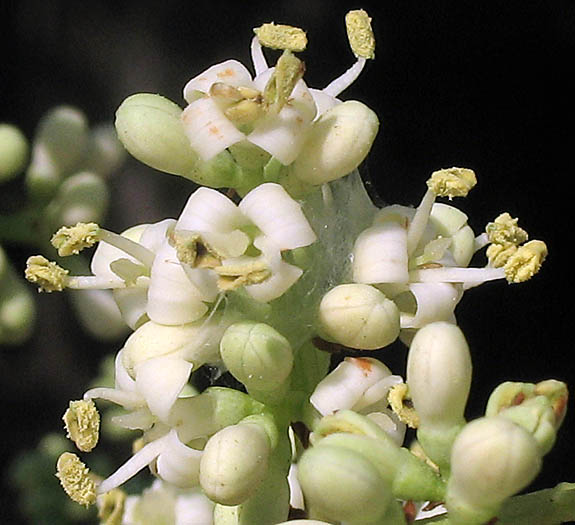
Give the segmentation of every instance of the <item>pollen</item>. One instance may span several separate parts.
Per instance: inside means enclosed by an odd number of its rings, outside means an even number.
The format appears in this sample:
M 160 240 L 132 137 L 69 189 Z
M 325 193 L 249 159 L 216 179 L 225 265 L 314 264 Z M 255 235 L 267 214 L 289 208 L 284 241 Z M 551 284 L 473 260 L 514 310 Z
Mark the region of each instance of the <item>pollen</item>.
M 477 181 L 474 171 L 470 169 L 453 167 L 448 169 L 444 169 L 433 172 L 427 183 L 428 188 L 438 196 L 451 198 L 456 197 L 465 197 L 468 193 L 475 185 Z
M 97 445 L 99 437 L 100 420 L 100 416 L 94 403 L 92 400 L 80 400 L 78 401 L 71 401 L 63 417 L 68 438 L 72 440 L 76 445 L 78 449 L 84 452 L 89 452 Z
M 60 256 L 65 256 L 76 255 L 86 248 L 92 247 L 99 240 L 98 235 L 101 228 L 95 223 L 78 223 L 74 226 L 70 227 L 65 226 L 59 229 L 53 236 L 50 243 L 57 249 Z
M 548 253 L 547 246 L 543 241 L 533 240 L 519 247 L 515 253 L 508 259 L 504 267 L 506 277 L 509 283 L 518 283 L 526 281 L 535 275 L 540 269 Z
M 347 34 L 351 49 L 356 56 L 367 59 L 374 59 L 375 41 L 373 31 L 371 25 L 371 19 L 365 10 L 359 10 L 353 10 L 348 12 L 345 17 Z
M 408 396 L 408 385 L 404 383 L 394 385 L 389 391 L 388 396 L 388 401 L 393 411 L 399 418 L 403 422 L 411 428 L 417 428 L 419 425 L 419 417 L 411 403 Z
M 505 246 L 510 244 L 517 245 L 524 243 L 528 240 L 528 236 L 527 232 L 518 226 L 518 218 L 512 218 L 510 214 L 506 212 L 501 214 L 492 222 L 486 226 L 486 231 L 488 239 L 491 243 Z
M 37 284 L 41 292 L 45 292 L 62 291 L 66 286 L 69 272 L 54 262 L 50 261 L 41 255 L 37 255 L 29 257 L 26 263 L 25 278 L 32 283 Z
M 305 31 L 299 28 L 286 25 L 274 24 L 273 22 L 264 24 L 260 27 L 253 29 L 261 45 L 272 49 L 287 50 L 298 52 L 305 50 L 307 43 L 307 37 Z
M 85 464 L 81 461 L 77 455 L 69 452 L 65 452 L 59 458 L 57 462 L 57 476 L 66 494 L 74 501 L 86 507 L 96 502 L 96 484 Z

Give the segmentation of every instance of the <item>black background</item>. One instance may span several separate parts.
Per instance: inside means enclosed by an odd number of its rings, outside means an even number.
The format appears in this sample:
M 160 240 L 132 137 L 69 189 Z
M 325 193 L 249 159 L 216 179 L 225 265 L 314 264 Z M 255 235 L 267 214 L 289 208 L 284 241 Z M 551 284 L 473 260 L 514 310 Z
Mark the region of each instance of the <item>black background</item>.
M 480 182 L 467 198 L 455 203 L 469 214 L 471 226 L 477 231 L 504 210 L 517 217 L 533 238 L 545 239 L 551 253 L 540 275 L 521 286 L 493 283 L 468 292 L 457 309 L 458 320 L 470 343 L 475 367 L 468 417 L 478 417 L 492 388 L 504 380 L 536 381 L 553 377 L 575 385 L 575 366 L 573 362 L 572 253 L 572 114 L 575 5 L 572 0 L 440 1 L 387 0 L 361 2 L 314 0 L 224 2 L 220 1 L 92 2 L 22 0 L 4 5 L 0 23 L 4 40 L 0 70 L 0 120 L 16 123 L 31 137 L 38 118 L 56 103 L 79 105 L 93 122 L 110 120 L 124 97 L 136 92 L 156 92 L 182 104 L 181 91 L 187 80 L 212 64 L 234 57 L 248 65 L 251 29 L 267 20 L 299 26 L 308 31 L 309 49 L 301 55 L 307 64 L 306 81 L 311 87 L 323 87 L 354 62 L 347 45 L 343 19 L 347 10 L 362 7 L 372 15 L 377 41 L 376 58 L 341 98 L 362 100 L 377 112 L 382 125 L 371 154 L 361 169 L 386 203 L 416 204 L 424 191 L 424 180 L 436 169 L 455 165 L 474 168 Z M 120 348 L 100 343 L 79 332 L 62 295 L 45 294 L 39 298 L 40 315 L 37 333 L 28 345 L 0 350 L 0 390 L 2 402 L 2 454 L 10 455 L 36 444 L 43 432 L 60 429 L 60 416 L 70 399 L 78 397 L 95 373 L 100 356 Z M 117 231 L 136 223 L 177 215 L 193 187 L 189 181 L 158 173 L 132 160 L 113 180 L 113 206 L 106 225 Z M 553 451 L 546 457 L 542 473 L 531 488 L 541 488 L 565 480 L 575 481 L 572 436 L 575 425 L 571 410 Z M 384 360 L 402 371 L 406 350 L 395 346 L 381 353 Z M 20 523 L 7 498 L 1 508 L 3 523 Z M 13 247 L 13 259 L 22 262 L 29 253 Z M 1 493 L 8 498 L 12 497 L 8 486 Z

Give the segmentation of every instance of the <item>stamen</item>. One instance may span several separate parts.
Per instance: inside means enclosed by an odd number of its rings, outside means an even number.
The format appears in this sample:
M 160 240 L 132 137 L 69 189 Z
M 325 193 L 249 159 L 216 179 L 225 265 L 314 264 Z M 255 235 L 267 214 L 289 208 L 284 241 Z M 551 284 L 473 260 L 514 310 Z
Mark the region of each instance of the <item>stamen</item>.
M 164 449 L 168 441 L 170 434 L 167 434 L 162 437 L 155 440 L 145 445 L 115 472 L 103 481 L 97 488 L 98 494 L 102 494 L 118 487 L 130 479 L 157 458 Z
M 523 282 L 529 279 L 539 271 L 548 253 L 547 246 L 543 241 L 533 240 L 519 247 L 515 253 L 508 259 L 504 267 L 505 275 L 509 283 L 518 283 Z
M 512 218 L 509 213 L 506 212 L 499 215 L 494 221 L 487 224 L 486 228 L 486 232 L 489 242 L 494 244 L 505 245 L 511 244 L 516 245 L 522 244 L 528 240 L 528 236 L 527 232 L 518 226 L 518 218 Z
M 288 50 L 294 52 L 300 52 L 306 49 L 307 43 L 307 37 L 305 31 L 299 28 L 286 25 L 277 25 L 272 22 L 264 24 L 258 28 L 255 28 L 254 31 L 260 44 L 271 49 Z
M 61 291 L 68 286 L 69 282 L 68 271 L 61 267 L 56 263 L 50 261 L 41 255 L 37 255 L 29 257 L 26 263 L 25 278 L 32 283 L 37 284 L 40 292 L 46 292 Z
M 99 437 L 100 420 L 100 416 L 93 401 L 91 400 L 80 400 L 78 401 L 71 401 L 63 417 L 68 438 L 72 440 L 76 445 L 78 449 L 84 452 L 89 452 L 97 445 Z
M 451 199 L 454 197 L 465 197 L 468 193 L 475 185 L 477 181 L 474 171 L 469 169 L 453 167 L 453 168 L 439 170 L 433 173 L 427 182 L 428 188 L 438 196 L 447 197 Z
M 410 403 L 408 393 L 408 385 L 404 383 L 399 383 L 391 387 L 388 394 L 388 401 L 393 411 L 399 418 L 405 424 L 412 428 L 417 428 L 419 425 L 419 416 L 413 407 Z
M 288 100 L 296 84 L 303 76 L 305 69 L 304 63 L 288 50 L 285 50 L 282 54 L 277 63 L 273 73 L 265 87 L 263 93 L 263 102 L 264 108 L 273 113 L 279 113 Z
M 51 244 L 58 250 L 58 254 L 62 257 L 79 254 L 85 248 L 89 248 L 99 241 L 99 237 L 100 227 L 95 223 L 78 223 L 74 226 L 70 227 L 63 226 L 55 233 L 51 239 Z
M 269 68 L 269 67 L 265 58 L 261 44 L 257 36 L 252 39 L 250 48 L 251 52 L 251 56 L 256 76 L 258 76 Z
M 127 254 L 132 256 L 148 267 L 151 267 L 155 256 L 154 253 L 138 243 L 131 240 L 126 237 L 104 229 L 93 223 L 78 223 L 74 226 L 70 227 L 62 227 L 54 234 L 51 240 L 52 245 L 57 248 L 60 256 L 65 256 L 78 254 L 85 248 L 93 246 L 95 243 L 103 241 L 123 251 Z
M 96 485 L 94 480 L 91 476 L 89 470 L 79 457 L 73 453 L 65 452 L 59 458 L 57 464 L 57 476 L 66 494 L 74 501 L 86 507 L 96 502 Z
M 350 86 L 359 76 L 364 68 L 366 63 L 366 59 L 361 57 L 357 59 L 356 63 L 340 76 L 335 79 L 322 90 L 324 93 L 333 97 L 337 97 L 342 92 Z
M 349 11 L 346 15 L 345 19 L 348 38 L 351 49 L 356 56 L 366 59 L 374 59 L 375 41 L 373 31 L 371 25 L 371 20 L 366 11 L 361 9 Z
M 218 283 L 218 288 L 223 291 L 234 290 L 239 288 L 244 285 L 257 284 L 263 282 L 271 276 L 271 272 L 264 261 L 255 261 L 245 263 L 224 265 L 213 268 L 219 276 Z

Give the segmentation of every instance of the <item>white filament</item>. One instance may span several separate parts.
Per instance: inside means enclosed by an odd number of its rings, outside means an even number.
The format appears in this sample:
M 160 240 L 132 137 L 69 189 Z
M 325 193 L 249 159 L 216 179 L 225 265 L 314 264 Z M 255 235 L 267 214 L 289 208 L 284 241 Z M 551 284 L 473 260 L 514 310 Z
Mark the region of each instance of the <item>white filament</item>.
M 359 76 L 364 68 L 366 63 L 366 59 L 359 57 L 355 63 L 343 74 L 335 79 L 323 89 L 323 92 L 333 97 L 336 97 L 353 83 Z

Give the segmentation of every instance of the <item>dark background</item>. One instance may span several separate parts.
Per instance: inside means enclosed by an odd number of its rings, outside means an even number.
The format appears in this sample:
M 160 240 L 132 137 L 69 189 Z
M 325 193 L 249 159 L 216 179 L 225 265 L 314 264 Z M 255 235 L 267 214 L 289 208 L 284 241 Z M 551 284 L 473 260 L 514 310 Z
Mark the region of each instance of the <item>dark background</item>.
M 110 121 L 122 99 L 136 92 L 156 92 L 182 104 L 181 91 L 186 81 L 214 63 L 233 57 L 249 65 L 249 45 L 252 28 L 268 21 L 299 26 L 308 31 L 309 49 L 301 55 L 307 65 L 306 82 L 313 87 L 323 87 L 354 62 L 346 40 L 343 18 L 347 10 L 362 7 L 372 15 L 377 41 L 376 58 L 342 98 L 362 100 L 378 113 L 382 126 L 372 151 L 361 170 L 386 203 L 416 204 L 425 190 L 424 181 L 433 170 L 453 165 L 474 168 L 479 182 L 467 199 L 458 201 L 476 232 L 504 210 L 517 217 L 533 238 L 545 239 L 551 253 L 540 275 L 528 283 L 511 287 L 499 281 L 468 292 L 458 307 L 458 320 L 470 343 L 475 368 L 468 416 L 479 416 L 492 389 L 503 380 L 537 381 L 555 377 L 575 386 L 575 366 L 572 360 L 572 305 L 571 235 L 572 111 L 575 4 L 572 0 L 440 1 L 389 0 L 360 2 L 317 0 L 229 2 L 216 1 L 92 2 L 22 0 L 4 3 L 0 21 L 4 42 L 0 67 L 0 121 L 16 122 L 30 138 L 41 115 L 57 103 L 75 104 L 85 111 L 91 122 Z M 77 398 L 94 375 L 100 357 L 121 347 L 97 342 L 79 331 L 62 295 L 42 295 L 38 302 L 40 311 L 37 335 L 25 346 L 0 350 L 0 391 L 3 404 L 2 453 L 9 456 L 35 445 L 44 432 L 60 429 L 60 417 L 69 399 Z M 106 225 L 118 231 L 136 223 L 177 215 L 193 187 L 189 181 L 158 173 L 131 160 L 113 180 L 112 208 Z M 541 488 L 565 480 L 575 481 L 572 436 L 575 425 L 572 410 L 533 488 Z M 11 506 L 12 494 L 7 486 L 0 516 L 2 523 L 21 523 Z M 406 351 L 395 347 L 382 357 L 403 370 Z M 29 253 L 13 247 L 13 259 L 23 261 Z

